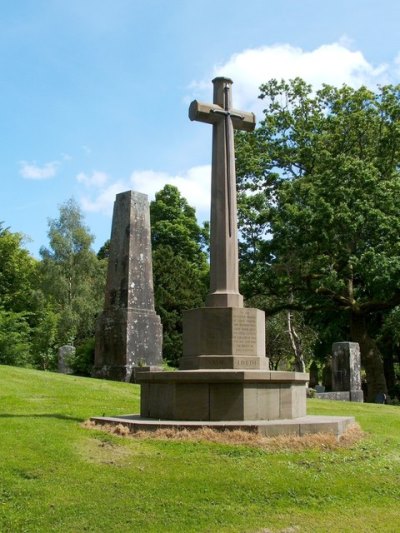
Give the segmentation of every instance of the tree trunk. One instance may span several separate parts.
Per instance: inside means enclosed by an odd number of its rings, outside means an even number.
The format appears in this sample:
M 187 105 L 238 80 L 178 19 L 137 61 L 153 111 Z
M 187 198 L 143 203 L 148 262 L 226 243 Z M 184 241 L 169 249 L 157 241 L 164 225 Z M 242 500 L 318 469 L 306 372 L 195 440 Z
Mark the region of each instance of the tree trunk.
M 394 365 L 394 356 L 392 350 L 388 350 L 383 353 L 383 357 L 384 371 L 387 385 L 388 393 L 392 399 L 395 395 L 396 376 Z
M 288 332 L 292 348 L 295 355 L 295 371 L 300 372 L 305 372 L 305 364 L 302 347 L 301 345 L 301 341 L 294 327 L 292 314 L 288 310 L 287 315 Z
M 360 348 L 362 365 L 365 368 L 367 380 L 367 402 L 374 402 L 377 394 L 382 393 L 387 394 L 387 387 L 384 372 L 383 362 L 381 354 L 375 340 L 369 336 L 367 329 L 365 316 L 361 314 L 352 313 L 351 318 L 351 338 L 353 342 L 359 343 Z

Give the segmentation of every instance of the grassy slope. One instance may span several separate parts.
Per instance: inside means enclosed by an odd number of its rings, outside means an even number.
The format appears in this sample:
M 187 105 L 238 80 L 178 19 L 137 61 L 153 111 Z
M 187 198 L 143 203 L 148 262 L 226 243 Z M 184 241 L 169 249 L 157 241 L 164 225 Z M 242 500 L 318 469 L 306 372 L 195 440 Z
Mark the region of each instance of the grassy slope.
M 80 422 L 92 416 L 138 412 L 139 391 L 136 386 L 0 366 L 0 532 L 155 531 L 259 532 L 263 530 L 280 531 L 291 526 L 293 531 L 364 531 L 397 532 L 400 526 L 400 407 L 366 405 L 310 400 L 309 414 L 354 414 L 368 435 L 367 439 L 350 450 L 285 452 L 269 452 L 248 447 L 206 443 L 125 439 L 81 427 Z

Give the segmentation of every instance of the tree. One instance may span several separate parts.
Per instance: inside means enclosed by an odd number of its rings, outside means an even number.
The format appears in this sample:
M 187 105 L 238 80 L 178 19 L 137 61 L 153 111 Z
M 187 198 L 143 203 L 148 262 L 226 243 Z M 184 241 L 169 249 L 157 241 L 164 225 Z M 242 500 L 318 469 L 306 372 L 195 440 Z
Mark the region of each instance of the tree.
M 177 187 L 170 185 L 165 185 L 164 188 L 155 195 L 155 200 L 150 204 L 151 219 L 152 245 L 154 250 L 161 246 L 169 246 L 176 254 L 185 259 L 203 272 L 207 272 L 207 257 L 203 249 L 203 245 L 207 243 L 207 229 L 201 229 L 197 222 L 195 209 L 189 205 L 186 199 L 182 197 Z
M 272 80 L 261 87 L 261 98 L 266 101 L 265 117 L 257 131 L 251 135 L 238 135 L 238 172 L 241 178 L 239 184 L 246 209 L 253 208 L 253 215 L 241 214 L 256 231 L 255 245 L 250 246 L 253 256 L 256 248 L 259 265 L 262 258 L 262 268 L 251 278 L 251 257 L 243 257 L 249 291 L 274 295 L 276 309 L 304 310 L 316 323 L 325 321 L 324 316 L 346 317 L 348 338 L 359 343 L 368 382 L 368 399 L 373 400 L 378 392 L 387 392 L 381 353 L 373 336 L 378 319 L 400 304 L 400 205 L 398 201 L 400 190 L 400 86 L 384 86 L 375 93 L 364 87 L 356 90 L 346 86 L 339 88 L 327 86 L 315 92 L 303 80 L 297 79 L 288 83 Z M 245 194 L 250 188 L 252 195 Z
M 95 319 L 102 306 L 104 293 L 105 273 L 105 262 L 99 259 L 91 248 L 93 237 L 83 222 L 83 217 L 79 207 L 74 200 L 70 199 L 60 206 L 59 218 L 49 220 L 49 248 L 42 247 L 40 251 L 42 258 L 41 270 L 42 276 L 42 289 L 58 316 L 58 325 L 57 340 L 58 346 L 67 343 L 79 344 L 94 334 Z
M 203 304 L 207 288 L 208 267 L 206 254 L 202 248 L 207 239 L 206 232 L 199 227 L 196 218 L 195 211 L 180 194 L 178 189 L 171 185 L 166 185 L 161 191 L 157 193 L 154 201 L 150 204 L 153 254 L 153 265 L 156 311 L 160 315 L 163 325 L 163 357 L 172 364 L 176 366 L 182 354 L 182 314 L 184 310 L 197 307 Z
M 38 263 L 29 253 L 23 246 L 24 236 L 19 233 L 12 233 L 8 228 L 4 228 L 2 223 L 0 223 L 0 306 L 8 311 L 22 312 L 30 310 L 33 290 L 33 283 L 36 277 Z
M 31 362 L 32 354 L 31 338 L 33 318 L 35 307 L 35 282 L 37 270 L 37 261 L 31 257 L 28 251 L 23 248 L 23 236 L 19 233 L 14 233 L 0 223 L 0 363 L 20 366 Z

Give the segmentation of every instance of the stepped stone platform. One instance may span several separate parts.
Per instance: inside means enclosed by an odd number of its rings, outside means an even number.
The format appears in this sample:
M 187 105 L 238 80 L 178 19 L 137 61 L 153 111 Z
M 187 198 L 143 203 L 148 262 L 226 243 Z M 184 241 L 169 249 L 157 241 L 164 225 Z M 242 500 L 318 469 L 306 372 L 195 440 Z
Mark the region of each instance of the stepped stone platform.
M 340 437 L 355 421 L 354 417 L 326 416 L 316 416 L 310 415 L 293 419 L 270 420 L 254 421 L 237 421 L 233 420 L 225 421 L 193 421 L 159 420 L 146 418 L 133 414 L 114 417 L 92 417 L 91 420 L 99 425 L 122 425 L 128 428 L 131 433 L 142 431 L 155 431 L 159 429 L 194 430 L 204 428 L 210 428 L 217 431 L 230 431 L 239 430 L 257 434 L 268 437 L 273 437 L 281 435 L 298 436 L 320 433 L 328 433 Z

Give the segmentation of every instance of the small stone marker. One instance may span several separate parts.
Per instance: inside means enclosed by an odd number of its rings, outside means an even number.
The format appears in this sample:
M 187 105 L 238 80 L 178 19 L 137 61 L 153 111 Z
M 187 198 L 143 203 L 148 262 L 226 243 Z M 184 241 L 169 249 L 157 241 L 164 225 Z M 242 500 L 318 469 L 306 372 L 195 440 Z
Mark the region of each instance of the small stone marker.
M 152 266 L 150 220 L 149 205 L 146 195 L 131 190 L 117 195 L 114 206 L 104 310 L 97 323 L 96 331 L 95 363 L 93 376 L 122 381 L 130 381 L 138 368 L 162 365 L 162 329 L 160 318 L 155 314 Z
M 363 402 L 363 392 L 361 386 L 361 361 L 359 344 L 352 342 L 337 342 L 332 344 L 332 392 L 341 392 L 346 391 L 350 392 L 350 401 Z
M 65 374 L 72 374 L 73 370 L 70 367 L 70 360 L 75 354 L 76 350 L 74 346 L 70 345 L 64 345 L 59 348 L 58 353 L 58 372 Z
M 382 393 L 378 393 L 375 398 L 375 403 L 380 404 L 386 404 L 387 400 L 387 398 L 386 394 Z

